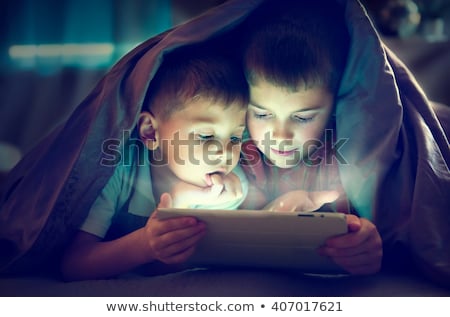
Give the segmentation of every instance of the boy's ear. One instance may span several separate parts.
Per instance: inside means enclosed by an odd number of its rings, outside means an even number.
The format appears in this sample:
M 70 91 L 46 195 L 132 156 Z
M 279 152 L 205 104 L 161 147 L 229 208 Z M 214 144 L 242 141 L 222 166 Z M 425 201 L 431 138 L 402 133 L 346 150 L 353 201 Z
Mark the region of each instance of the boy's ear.
M 147 112 L 142 112 L 139 116 L 138 125 L 139 133 L 141 140 L 143 140 L 146 146 L 150 150 L 156 150 L 159 145 L 159 137 L 157 128 L 158 124 L 157 120 L 151 113 Z

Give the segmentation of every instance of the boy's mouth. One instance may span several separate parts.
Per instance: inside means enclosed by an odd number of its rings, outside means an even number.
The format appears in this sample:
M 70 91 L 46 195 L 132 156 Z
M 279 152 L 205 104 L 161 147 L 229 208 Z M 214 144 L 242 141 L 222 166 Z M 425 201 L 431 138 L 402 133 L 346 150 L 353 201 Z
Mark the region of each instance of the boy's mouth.
M 290 150 L 286 151 L 276 150 L 278 149 L 271 148 L 271 151 L 275 154 L 281 156 L 290 156 L 294 154 L 297 150 L 297 149 Z

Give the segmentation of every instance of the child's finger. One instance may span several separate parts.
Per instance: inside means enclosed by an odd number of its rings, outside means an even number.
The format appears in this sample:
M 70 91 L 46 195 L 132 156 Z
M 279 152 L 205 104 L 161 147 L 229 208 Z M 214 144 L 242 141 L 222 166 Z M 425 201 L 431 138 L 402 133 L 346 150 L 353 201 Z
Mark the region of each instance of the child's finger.
M 195 231 L 184 232 L 175 237 L 175 236 L 170 237 L 167 241 L 161 242 L 160 247 L 160 255 L 163 257 L 170 257 L 181 252 L 184 250 L 196 245 L 201 238 L 203 238 L 206 232 L 204 227 L 199 227 L 194 230 Z
M 323 204 L 334 202 L 339 196 L 339 192 L 334 190 L 329 190 L 331 191 L 318 191 L 310 192 L 308 193 L 312 204 L 311 206 L 311 210 L 307 211 L 312 211 L 320 208 Z
M 210 191 L 211 195 L 215 196 L 213 197 L 219 197 L 222 192 L 224 188 L 224 186 L 222 185 L 215 184 L 210 187 Z
M 161 261 L 167 264 L 178 264 L 186 262 L 187 259 L 192 256 L 193 253 L 195 252 L 196 248 L 195 246 L 192 246 L 187 249 L 186 249 L 181 252 L 174 254 L 176 255 L 171 255 L 167 257 L 161 259 Z
M 172 199 L 170 194 L 168 193 L 163 193 L 160 198 L 160 201 L 157 207 L 154 211 L 150 216 L 149 220 L 150 222 L 150 219 L 154 219 L 157 218 L 157 212 L 159 208 L 171 208 L 172 206 Z
M 172 198 L 170 194 L 168 193 L 163 193 L 160 198 L 160 201 L 158 205 L 158 208 L 171 208 L 172 206 Z
M 157 212 L 159 208 L 171 208 L 172 206 L 172 199 L 170 194 L 168 193 L 163 193 L 160 198 L 160 201 L 157 207 L 154 211 L 150 216 L 150 218 L 157 218 Z
M 305 211 L 303 207 L 299 207 L 297 204 L 290 201 L 289 200 L 287 201 L 281 199 L 279 200 L 273 201 L 271 205 L 267 207 L 267 210 L 272 211 L 297 211 Z
M 360 230 L 361 228 L 361 219 L 354 215 L 349 214 L 345 216 L 347 217 L 346 218 L 348 230 L 350 232 L 356 232 Z
M 331 247 L 328 245 L 322 246 L 319 250 L 319 254 L 334 257 L 343 257 L 354 256 L 366 253 L 372 252 L 377 253 L 382 250 L 381 243 L 375 239 L 370 237 L 363 242 L 353 247 L 339 248 Z
M 223 175 L 218 173 L 215 173 L 211 175 L 211 181 L 212 185 L 223 185 Z
M 158 236 L 156 237 L 162 236 L 168 233 L 185 229 L 189 229 L 196 226 L 200 223 L 195 217 L 191 217 L 185 216 L 187 217 L 179 217 L 161 220 L 156 220 L 158 221 L 157 225 L 154 225 L 151 230 L 154 236 Z
M 243 194 L 240 179 L 233 173 L 228 174 L 224 179 L 224 190 L 232 194 L 233 196 L 238 197 L 242 197 Z
M 370 241 L 373 232 L 368 228 L 362 229 L 361 219 L 353 215 L 346 215 L 347 222 L 349 230 L 350 231 L 346 234 L 341 235 L 329 238 L 326 242 L 326 245 L 333 248 L 353 248 L 363 244 L 368 241 Z M 353 229 L 357 228 L 357 230 Z
M 158 208 L 171 208 L 172 206 L 172 197 L 167 193 L 163 193 L 160 198 L 158 206 L 151 214 L 147 222 L 148 223 L 154 219 L 158 218 Z
M 211 180 L 212 184 L 210 188 L 210 193 L 214 195 L 215 196 L 219 196 L 223 190 L 224 189 L 224 185 L 223 178 L 220 174 L 215 174 L 211 175 Z

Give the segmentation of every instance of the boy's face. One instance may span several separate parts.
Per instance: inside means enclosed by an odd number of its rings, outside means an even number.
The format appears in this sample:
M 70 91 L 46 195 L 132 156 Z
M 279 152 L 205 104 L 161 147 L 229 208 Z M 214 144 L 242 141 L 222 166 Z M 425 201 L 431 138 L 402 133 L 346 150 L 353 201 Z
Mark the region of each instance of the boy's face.
M 247 116 L 247 124 L 251 137 L 257 146 L 273 164 L 281 168 L 289 168 L 294 166 L 311 151 L 312 147 L 322 141 L 322 136 L 331 114 L 334 100 L 329 90 L 321 87 L 314 87 L 309 89 L 292 92 L 282 87 L 275 86 L 263 80 L 259 80 L 256 84 L 250 86 L 251 99 Z
M 213 103 L 209 100 L 201 98 L 186 104 L 184 108 L 171 114 L 169 118 L 158 123 L 158 130 L 159 148 L 170 169 L 180 180 L 199 186 L 205 186 L 210 185 L 209 175 L 216 173 L 227 174 L 238 164 L 241 147 L 242 136 L 245 126 L 245 117 L 246 109 L 237 103 L 224 108 L 222 103 Z

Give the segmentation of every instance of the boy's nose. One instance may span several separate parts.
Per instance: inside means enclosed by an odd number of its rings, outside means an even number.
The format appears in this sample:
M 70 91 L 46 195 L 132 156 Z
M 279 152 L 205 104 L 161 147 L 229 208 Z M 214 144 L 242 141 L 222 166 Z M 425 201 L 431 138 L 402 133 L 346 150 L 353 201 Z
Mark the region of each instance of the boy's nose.
M 214 142 L 213 144 L 209 144 L 207 151 L 208 151 L 209 155 L 211 155 L 216 159 L 221 159 L 225 154 L 225 152 L 223 144 L 220 142 Z
M 214 155 L 219 156 L 225 155 L 224 154 L 224 147 L 221 142 L 218 142 L 214 144 L 212 149 L 210 150 L 212 150 Z
M 217 144 L 216 144 L 214 149 L 213 151 L 213 155 L 222 162 L 228 164 L 230 163 L 227 163 L 233 161 L 233 156 L 240 152 L 240 148 L 239 145 L 233 143 L 233 142 L 229 141 L 228 142 Z M 234 151 L 235 147 L 239 147 L 239 151 Z
M 293 138 L 293 134 L 291 130 L 284 124 L 282 123 L 277 123 L 279 124 L 275 124 L 272 131 L 272 137 L 275 139 L 291 139 Z

